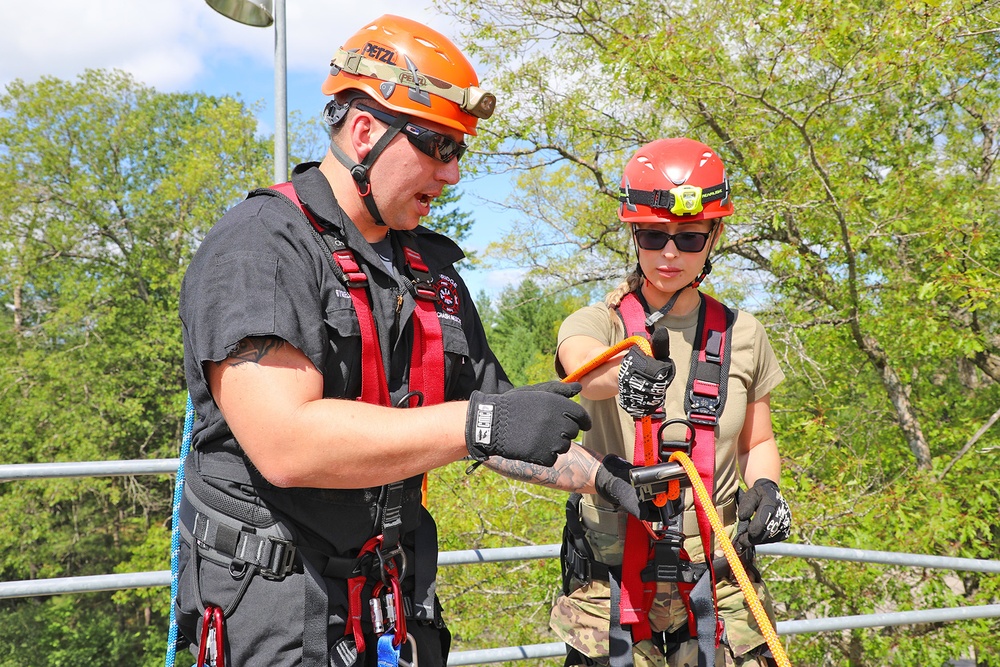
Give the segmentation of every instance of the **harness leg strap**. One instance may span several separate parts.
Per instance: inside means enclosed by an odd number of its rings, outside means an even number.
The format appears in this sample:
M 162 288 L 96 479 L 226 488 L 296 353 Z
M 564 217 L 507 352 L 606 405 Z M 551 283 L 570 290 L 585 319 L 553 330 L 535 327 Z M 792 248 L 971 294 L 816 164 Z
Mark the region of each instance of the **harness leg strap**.
M 690 595 L 689 605 L 695 619 L 697 637 L 699 649 L 699 667 L 715 667 L 717 628 L 717 620 L 714 602 L 711 570 L 707 569 L 698 580 L 692 589 Z
M 609 631 L 609 647 L 610 667 L 633 667 L 632 642 L 631 631 L 621 624 L 621 567 L 609 567 L 609 580 L 611 609 Z

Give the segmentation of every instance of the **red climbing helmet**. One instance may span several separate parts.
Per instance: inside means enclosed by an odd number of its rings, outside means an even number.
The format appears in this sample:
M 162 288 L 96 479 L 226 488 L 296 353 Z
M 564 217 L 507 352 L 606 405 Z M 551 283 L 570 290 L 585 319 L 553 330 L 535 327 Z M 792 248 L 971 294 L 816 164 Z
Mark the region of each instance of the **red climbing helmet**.
M 656 140 L 640 148 L 626 164 L 620 188 L 618 217 L 622 222 L 643 224 L 667 222 L 686 222 L 730 216 L 734 210 L 724 164 L 715 151 L 703 143 L 687 138 L 670 138 Z

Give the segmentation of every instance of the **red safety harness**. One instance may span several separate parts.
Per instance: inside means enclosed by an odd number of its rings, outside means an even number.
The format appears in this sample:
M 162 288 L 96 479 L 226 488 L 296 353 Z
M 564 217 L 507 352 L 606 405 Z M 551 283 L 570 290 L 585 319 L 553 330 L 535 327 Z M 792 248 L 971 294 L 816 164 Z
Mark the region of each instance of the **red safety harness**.
M 287 182 L 271 186 L 290 200 L 303 212 L 317 232 L 332 245 L 331 256 L 339 270 L 339 274 L 351 297 L 360 327 L 362 343 L 362 392 L 359 400 L 366 403 L 389 406 L 390 400 L 382 355 L 368 292 L 368 278 L 357 263 L 353 251 L 338 239 L 334 240 L 328 232 L 301 203 L 291 183 Z M 441 328 L 436 307 L 439 297 L 429 270 L 417 249 L 411 245 L 404 245 L 404 259 L 413 281 L 416 297 L 414 339 L 410 369 L 410 395 L 420 392 L 424 406 L 444 403 L 444 356 Z
M 613 600 L 612 626 L 616 625 L 615 612 L 617 607 L 619 626 L 630 626 L 632 643 L 653 638 L 648 616 L 656 593 L 657 580 L 675 581 L 688 609 L 690 633 L 698 638 L 703 651 L 714 643 L 707 664 L 714 664 L 714 651 L 721 638 L 722 625 L 718 618 L 715 594 L 715 577 L 711 562 L 712 531 L 707 514 L 697 507 L 697 520 L 708 567 L 705 574 L 711 583 L 711 605 L 709 610 L 706 598 L 692 602 L 691 597 L 696 582 L 676 581 L 677 563 L 666 565 L 657 552 L 658 548 L 672 547 L 683 561 L 690 561 L 676 532 L 654 530 L 650 524 L 629 515 L 627 523 L 618 604 Z M 689 454 L 710 496 L 714 492 L 715 450 L 716 427 L 724 406 L 730 345 L 731 312 L 712 297 L 702 294 L 696 345 L 685 402 L 690 448 Z M 635 293 L 628 293 L 617 309 L 626 327 L 626 337 L 640 335 L 650 338 L 645 310 Z M 672 451 L 664 442 L 659 446 L 658 460 L 647 460 L 641 427 L 637 420 L 633 462 L 640 466 L 652 465 L 666 461 Z M 632 664 L 630 645 L 625 661 L 613 659 L 612 664 Z M 654 421 L 663 422 L 663 413 L 653 416 Z M 685 443 L 669 443 L 675 450 Z M 677 525 L 682 525 L 682 516 L 677 516 Z M 671 544 L 658 542 L 666 538 Z
M 366 644 L 362 630 L 363 592 L 368 582 L 374 581 L 369 597 L 371 621 L 375 634 L 394 631 L 393 645 L 397 648 L 406 640 L 406 622 L 400 580 L 405 576 L 406 562 L 400 543 L 402 481 L 383 486 L 381 497 L 382 532 L 368 540 L 357 555 L 354 571 L 348 578 L 349 617 L 345 635 L 353 638 L 358 652 L 365 652 Z M 442 330 L 437 311 L 439 297 L 428 267 L 408 236 L 400 235 L 406 267 L 414 289 L 415 301 L 414 317 L 415 321 L 408 390 L 398 407 L 443 404 L 445 367 Z M 290 182 L 271 186 L 300 209 L 329 248 L 335 271 L 351 297 L 361 333 L 362 352 L 361 356 L 362 372 L 360 401 L 390 407 L 391 401 L 381 348 L 368 290 L 369 281 L 349 247 L 316 220 L 302 204 Z

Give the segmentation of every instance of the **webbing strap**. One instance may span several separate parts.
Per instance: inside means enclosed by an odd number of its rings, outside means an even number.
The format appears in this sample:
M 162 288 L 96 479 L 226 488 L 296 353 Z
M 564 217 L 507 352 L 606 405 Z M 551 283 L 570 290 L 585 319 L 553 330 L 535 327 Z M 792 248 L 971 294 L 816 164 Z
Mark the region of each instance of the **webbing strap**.
M 618 623 L 631 626 L 633 639 L 639 641 L 651 638 L 651 630 L 648 620 L 648 613 L 655 595 L 656 581 L 642 582 L 641 574 L 649 559 L 650 545 L 647 531 L 638 518 L 628 515 L 623 560 Z M 630 291 L 622 300 L 618 308 L 626 329 L 626 337 L 641 335 L 648 339 L 650 335 L 645 324 L 646 314 L 642 304 L 634 293 Z M 657 463 L 653 442 L 646 442 L 646 434 L 636 421 L 633 461 L 636 465 L 643 466 Z M 617 619 L 612 615 L 612 625 Z
M 715 590 L 715 580 L 713 568 L 709 567 L 692 588 L 688 602 L 691 615 L 694 619 L 699 650 L 699 667 L 714 667 L 718 641 L 721 636 L 718 617 Z
M 352 281 L 348 282 L 346 286 L 351 297 L 359 325 L 362 341 L 361 363 L 362 367 L 362 389 L 360 398 L 361 402 L 385 406 L 389 406 L 391 402 L 386 377 L 382 363 L 382 353 L 374 318 L 366 287 L 367 278 L 364 283 Z M 352 253 L 348 248 L 333 253 L 333 258 L 350 279 L 349 269 L 364 276 Z M 366 353 L 365 347 L 370 348 Z
M 414 246 L 410 237 L 403 233 L 400 237 L 403 246 L 406 265 L 411 274 L 415 278 L 414 287 L 416 293 L 414 316 L 418 322 L 414 330 L 414 340 L 410 368 L 411 392 L 414 384 L 418 384 L 423 394 L 424 405 L 432 405 L 444 402 L 444 355 L 442 330 L 436 307 L 438 296 L 434 289 L 429 270 L 421 256 Z
M 622 567 L 609 567 L 609 579 L 611 614 L 611 622 L 609 628 L 609 667 L 633 667 L 634 663 L 632 655 L 632 641 L 637 641 L 634 636 L 634 625 L 632 637 L 620 622 L 614 620 L 621 617 L 621 597 L 623 590 L 621 585 Z M 645 627 L 649 627 L 647 622 Z
M 382 362 L 381 348 L 367 290 L 368 280 L 357 261 L 352 251 L 341 243 L 331 250 L 332 258 L 340 270 L 341 278 L 352 300 L 361 333 L 362 345 L 361 363 L 362 369 L 362 389 L 360 398 L 362 402 L 378 405 L 389 406 L 391 402 Z M 274 184 L 271 188 L 286 196 L 303 212 L 313 226 L 329 244 L 329 236 L 308 210 L 303 206 L 291 182 Z
M 716 428 L 724 406 L 728 376 L 728 357 L 729 345 L 726 309 L 712 297 L 703 294 L 699 312 L 699 323 L 697 355 L 693 356 L 685 408 L 690 422 L 694 425 L 695 433 L 694 446 L 690 456 L 710 497 L 714 497 L 715 445 Z M 707 512 L 703 510 L 696 512 L 705 555 L 709 558 L 712 531 Z

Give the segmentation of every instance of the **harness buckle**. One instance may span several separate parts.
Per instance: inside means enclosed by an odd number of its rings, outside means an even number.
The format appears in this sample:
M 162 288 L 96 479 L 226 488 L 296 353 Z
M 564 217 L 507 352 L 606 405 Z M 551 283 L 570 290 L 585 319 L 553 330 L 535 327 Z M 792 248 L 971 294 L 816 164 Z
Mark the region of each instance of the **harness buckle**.
M 673 205 L 674 194 L 671 190 L 654 189 L 652 192 L 652 200 L 649 207 L 653 208 L 671 209 Z
M 693 389 L 689 391 L 689 405 L 688 420 L 695 424 L 713 426 L 717 425 L 721 402 L 717 392 L 718 388 L 716 385 L 716 391 L 715 395 L 699 393 Z
M 414 288 L 416 297 L 424 300 L 433 301 L 440 301 L 440 296 L 438 290 L 431 281 L 417 280 L 412 282 Z
M 295 558 L 297 549 L 291 540 L 273 537 L 267 537 L 270 548 L 270 555 L 267 563 L 261 565 L 260 574 L 267 580 L 280 581 L 293 572 Z
M 353 286 L 362 286 L 366 285 L 368 281 L 367 277 L 361 269 L 356 260 L 352 251 L 347 248 L 333 251 L 332 255 L 335 261 L 342 271 L 348 282 Z
M 718 421 L 717 415 L 715 411 L 711 409 L 711 406 L 693 406 L 689 413 L 688 418 L 692 423 L 700 425 L 715 426 Z M 703 412 L 696 412 L 700 408 L 706 410 Z

